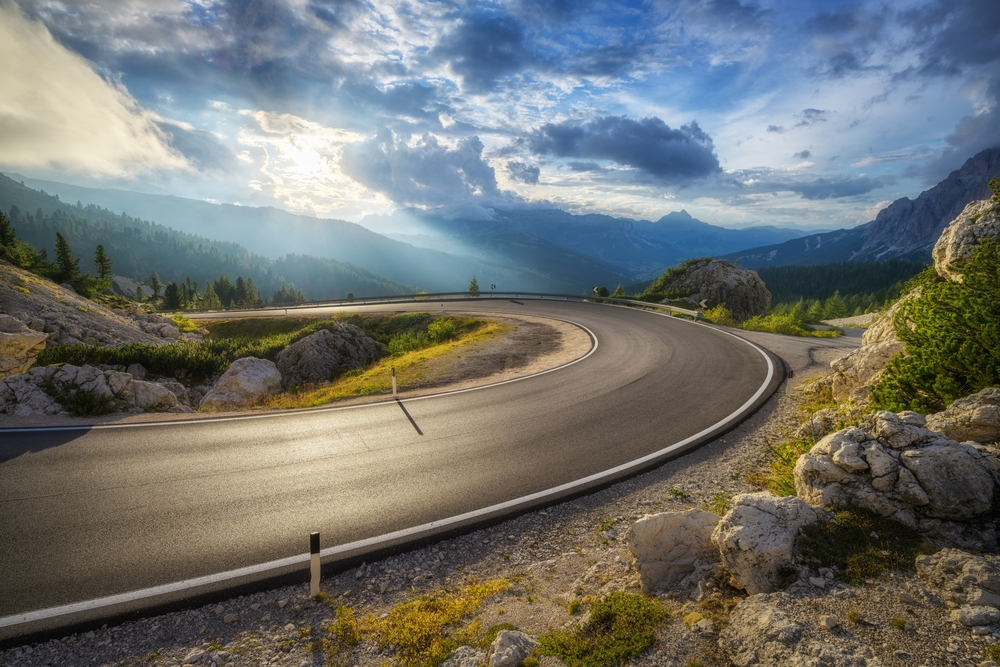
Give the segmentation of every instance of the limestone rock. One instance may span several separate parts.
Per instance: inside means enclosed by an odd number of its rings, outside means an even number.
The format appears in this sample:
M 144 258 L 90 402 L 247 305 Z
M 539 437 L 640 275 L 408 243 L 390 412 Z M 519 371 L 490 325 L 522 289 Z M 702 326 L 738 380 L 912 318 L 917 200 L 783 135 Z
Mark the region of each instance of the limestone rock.
M 994 607 L 988 606 L 975 606 L 973 607 L 967 607 L 954 610 L 950 613 L 951 618 L 956 621 L 967 627 L 972 627 L 990 625 L 1000 620 L 1000 610 Z
M 981 606 L 1000 607 L 1000 557 L 994 555 L 974 554 L 951 548 L 945 548 L 933 554 L 916 557 L 916 567 L 917 575 L 923 583 L 945 601 L 959 606 Z
M 974 248 L 984 239 L 993 239 L 1000 240 L 1000 204 L 989 200 L 970 202 L 959 215 L 945 228 L 935 244 L 932 254 L 936 271 L 941 277 L 955 281 L 961 281 L 961 274 L 955 269 L 971 259 Z
M 925 422 L 921 416 L 911 412 L 895 413 L 880 411 L 868 416 L 862 426 L 843 429 L 825 437 L 796 463 L 794 477 L 798 496 L 813 505 L 854 505 L 894 519 L 912 527 L 927 519 L 943 519 L 949 521 L 964 521 L 978 517 L 989 511 L 992 502 L 996 473 L 996 461 L 969 445 L 957 443 L 923 427 Z
M 1000 388 L 990 387 L 972 395 L 956 400 L 943 411 L 927 416 L 927 427 L 943 434 L 950 439 L 957 441 L 994 442 L 1000 440 Z
M 178 406 L 178 400 L 175 394 L 160 383 L 141 381 L 135 380 L 131 385 L 135 406 L 146 411 L 163 411 Z
M 63 415 L 67 413 L 55 399 L 43 390 L 42 386 L 46 378 L 45 369 L 35 368 L 28 372 L 9 377 L 4 382 L 8 388 L 10 397 L 7 402 L 7 412 L 17 416 Z
M 719 549 L 723 565 L 750 594 L 773 592 L 777 590 L 793 561 L 795 541 L 800 528 L 824 518 L 825 513 L 794 497 L 779 497 L 767 492 L 737 495 L 733 500 L 733 507 L 718 524 L 710 537 Z
M 278 390 L 281 382 L 281 376 L 273 362 L 250 357 L 235 360 L 212 389 L 201 401 L 200 407 L 221 410 L 248 406 L 265 396 Z
M 836 408 L 825 408 L 817 411 L 796 430 L 795 435 L 798 437 L 821 436 L 833 431 L 840 416 L 839 412 Z
M 668 512 L 645 516 L 630 527 L 625 536 L 626 543 L 636 569 L 639 573 L 642 590 L 646 594 L 675 585 L 692 572 L 701 564 L 718 560 L 718 552 L 711 540 L 712 532 L 720 519 L 714 514 L 698 509 L 693 509 L 681 512 Z
M 480 667 L 487 662 L 487 653 L 484 651 L 467 646 L 459 646 L 441 665 L 441 667 Z
M 720 632 L 719 645 L 736 667 L 817 667 L 828 665 L 842 667 L 876 667 L 881 663 L 853 637 L 836 638 L 835 643 L 810 639 L 802 620 L 795 618 L 782 609 L 790 606 L 791 598 L 785 593 L 752 595 L 741 602 L 732 610 L 729 624 Z
M 723 303 L 732 313 L 734 320 L 741 322 L 756 315 L 765 315 L 770 302 L 771 296 L 764 283 L 755 271 L 740 268 L 724 260 L 713 260 L 705 259 L 692 264 L 684 273 L 663 285 L 663 291 L 690 289 L 695 291 L 684 299 L 695 308 L 710 308 Z
M 537 642 L 531 637 L 518 631 L 501 630 L 490 646 L 487 656 L 487 664 L 491 667 L 518 667 L 534 648 Z
M 0 379 L 25 372 L 32 367 L 38 354 L 45 348 L 48 337 L 45 333 L 34 331 L 19 320 L 7 314 L 0 314 Z
M 384 345 L 371 339 L 358 326 L 336 323 L 331 330 L 322 329 L 299 340 L 280 352 L 277 357 L 277 367 L 281 375 L 282 386 L 287 389 L 295 385 L 324 383 L 347 370 L 362 368 L 385 355 L 387 351 Z

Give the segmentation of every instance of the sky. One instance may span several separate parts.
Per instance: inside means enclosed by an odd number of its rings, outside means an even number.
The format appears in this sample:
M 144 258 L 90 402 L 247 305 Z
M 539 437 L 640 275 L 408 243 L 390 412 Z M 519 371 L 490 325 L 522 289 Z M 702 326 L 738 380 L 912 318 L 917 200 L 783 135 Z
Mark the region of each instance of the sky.
M 487 219 L 497 210 L 541 207 L 653 220 L 682 208 L 705 222 L 734 227 L 756 224 L 833 229 L 866 222 L 898 196 L 914 197 L 984 148 L 1000 145 L 1000 3 L 995 0 L 936 0 L 876 2 L 729 0 L 418 2 L 407 0 L 0 0 L 0 170 L 87 186 L 120 188 L 246 205 L 269 205 L 300 213 L 354 221 L 403 208 L 426 209 L 447 217 Z

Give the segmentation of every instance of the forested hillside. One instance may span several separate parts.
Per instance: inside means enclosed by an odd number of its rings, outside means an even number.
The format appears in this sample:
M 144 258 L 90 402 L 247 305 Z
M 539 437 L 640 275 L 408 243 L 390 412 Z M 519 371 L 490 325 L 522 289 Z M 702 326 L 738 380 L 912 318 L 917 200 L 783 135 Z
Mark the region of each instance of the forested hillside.
M 922 270 L 923 264 L 897 260 L 890 260 L 885 262 L 846 262 L 812 266 L 793 265 L 774 267 L 763 267 L 756 270 L 772 295 L 772 303 L 793 302 L 802 299 L 827 299 L 837 292 L 843 295 L 866 294 L 880 294 L 883 301 L 886 293 L 898 284 L 904 283 Z
M 154 271 L 163 283 L 195 283 L 202 285 L 224 274 L 235 280 L 239 277 L 252 278 L 264 299 L 285 286 L 297 288 L 308 299 L 343 298 L 352 292 L 355 296 L 409 293 L 416 291 L 416 287 L 392 281 L 365 269 L 346 263 L 303 255 L 291 255 L 276 261 L 250 252 L 237 243 L 216 241 L 94 206 L 70 205 L 44 193 L 21 187 L 15 199 L 23 205 L 34 205 L 28 210 L 13 204 L 9 210 L 10 223 L 21 240 L 47 252 L 52 257 L 57 232 L 61 233 L 77 256 L 82 258 L 81 271 L 97 271 L 90 260 L 97 245 L 102 245 L 113 265 L 114 273 L 138 278 L 144 281 Z M 10 199 L 8 192 L 0 191 L 0 201 Z

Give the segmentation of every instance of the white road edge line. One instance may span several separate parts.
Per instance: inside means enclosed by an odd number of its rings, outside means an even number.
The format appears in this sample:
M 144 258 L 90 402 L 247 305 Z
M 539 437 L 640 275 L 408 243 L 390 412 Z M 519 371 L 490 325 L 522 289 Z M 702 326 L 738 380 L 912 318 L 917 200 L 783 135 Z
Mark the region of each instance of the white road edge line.
M 244 415 L 198 419 L 137 423 L 115 424 L 78 425 L 55 427 L 31 427 L 0 429 L 0 434 L 6 433 L 84 431 L 111 429 L 166 427 L 178 425 L 203 424 L 221 422 L 279 418 L 299 414 L 303 415 L 370 408 L 396 404 L 396 399 L 348 406 L 292 410 L 256 415 Z M 596 335 L 587 327 L 571 320 L 546 316 L 535 316 L 546 319 L 550 319 L 571 324 L 587 332 L 592 341 L 592 347 L 588 353 L 574 360 L 553 368 L 520 377 L 469 388 L 399 399 L 404 403 L 481 390 L 525 380 L 560 370 L 583 361 L 596 352 L 599 344 Z
M 618 466 L 562 485 L 476 510 L 409 528 L 321 550 L 321 558 L 327 558 L 361 548 L 374 546 L 455 524 L 580 487 L 641 465 L 678 449 L 736 419 L 763 394 L 774 375 L 774 365 L 767 353 L 754 343 L 728 332 L 712 327 L 708 327 L 749 345 L 764 357 L 768 370 L 766 378 L 750 399 L 725 418 L 695 434 L 655 452 Z M 0 618 L 0 628 L 82 612 L 218 583 L 275 569 L 307 563 L 310 554 L 303 554 L 224 572 L 92 600 Z M 536 374 L 491 385 L 496 386 L 558 370 L 589 357 L 597 348 L 597 337 L 588 329 L 579 324 L 593 337 L 594 347 L 587 355 L 565 365 Z M 478 388 L 440 394 L 444 395 L 472 391 Z M 683 321 L 700 326 L 706 325 L 679 318 Z M 653 312 L 666 317 L 671 316 Z

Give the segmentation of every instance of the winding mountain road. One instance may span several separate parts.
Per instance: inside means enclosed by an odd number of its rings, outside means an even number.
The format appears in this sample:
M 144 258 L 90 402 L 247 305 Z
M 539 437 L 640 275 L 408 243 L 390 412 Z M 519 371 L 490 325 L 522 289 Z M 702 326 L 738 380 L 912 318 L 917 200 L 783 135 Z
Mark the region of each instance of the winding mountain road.
M 124 614 L 245 586 L 259 586 L 291 573 L 302 578 L 309 532 L 320 531 L 330 567 L 525 511 L 609 483 L 677 455 L 729 429 L 766 400 L 782 380 L 781 362 L 752 343 L 706 325 L 632 309 L 574 302 L 484 300 L 368 307 L 372 310 L 480 311 L 553 317 L 579 324 L 597 338 L 589 356 L 553 371 L 484 388 L 415 399 L 258 417 L 78 429 L 0 431 L 0 639 Z

